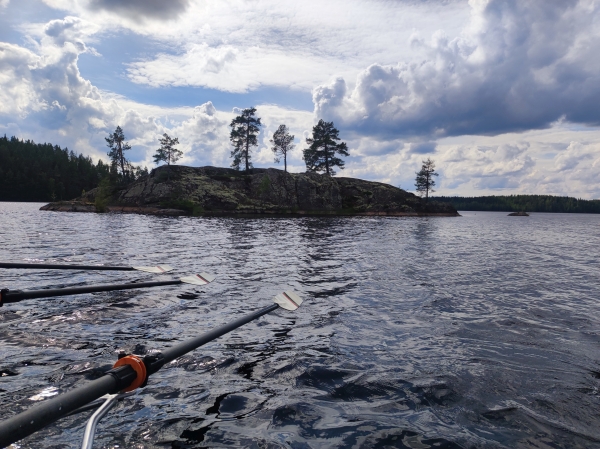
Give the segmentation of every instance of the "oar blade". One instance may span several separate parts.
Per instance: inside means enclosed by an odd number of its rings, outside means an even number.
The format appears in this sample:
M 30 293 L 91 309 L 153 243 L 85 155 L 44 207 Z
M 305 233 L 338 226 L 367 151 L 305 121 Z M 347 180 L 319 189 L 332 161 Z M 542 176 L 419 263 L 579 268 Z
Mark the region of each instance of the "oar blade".
M 277 295 L 273 298 L 274 302 L 284 309 L 293 311 L 299 308 L 303 301 L 302 298 L 292 291 L 286 291 Z
M 157 274 L 165 273 L 173 270 L 172 266 L 166 265 L 159 265 L 155 266 L 147 266 L 133 267 L 134 270 L 140 271 Z
M 215 279 L 215 276 L 207 273 L 201 273 L 194 275 L 181 278 L 180 277 L 180 281 L 184 283 L 201 286 L 205 285 L 211 282 Z

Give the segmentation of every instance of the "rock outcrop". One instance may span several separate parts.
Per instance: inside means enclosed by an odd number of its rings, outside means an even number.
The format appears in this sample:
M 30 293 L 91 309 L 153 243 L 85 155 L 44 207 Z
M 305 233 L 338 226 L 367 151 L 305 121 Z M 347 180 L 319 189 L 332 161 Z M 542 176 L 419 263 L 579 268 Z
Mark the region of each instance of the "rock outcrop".
M 143 213 L 162 215 L 277 214 L 385 215 L 402 216 L 437 215 L 446 216 L 458 216 L 457 211 L 449 204 L 433 202 L 427 203 L 413 194 L 387 184 L 351 178 L 333 177 L 311 173 L 287 173 L 277 169 L 253 169 L 248 173 L 227 168 L 207 167 L 163 166 L 154 170 L 147 176 L 121 189 L 98 188 L 75 200 L 51 203 L 42 207 L 42 210 L 91 212 L 96 211 Z

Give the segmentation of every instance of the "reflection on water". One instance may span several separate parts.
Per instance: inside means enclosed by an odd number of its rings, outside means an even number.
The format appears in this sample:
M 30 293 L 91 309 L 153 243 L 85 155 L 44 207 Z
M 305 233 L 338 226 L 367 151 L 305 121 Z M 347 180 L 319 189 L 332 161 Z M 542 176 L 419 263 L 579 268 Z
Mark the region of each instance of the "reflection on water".
M 507 217 L 502 213 L 464 213 L 463 218 L 164 218 L 130 215 L 103 215 L 38 212 L 39 205 L 0 203 L 0 260 L 147 265 L 168 264 L 177 269 L 168 275 L 121 272 L 0 271 L 0 286 L 19 289 L 169 278 L 204 271 L 217 275 L 217 281 L 205 287 L 181 286 L 27 301 L 0 308 L 0 372 L 1 418 L 30 407 L 33 401 L 80 386 L 110 368 L 121 350 L 140 354 L 164 348 L 268 304 L 271 297 L 286 288 L 301 292 L 307 302 L 295 313 L 279 310 L 175 361 L 153 375 L 147 387 L 121 402 L 99 427 L 98 447 L 121 447 L 422 448 L 519 447 L 523 448 L 600 447 L 600 274 L 597 251 L 600 241 L 600 216 L 535 214 L 529 217 Z M 79 447 L 87 414 L 68 417 L 20 443 L 21 447 Z

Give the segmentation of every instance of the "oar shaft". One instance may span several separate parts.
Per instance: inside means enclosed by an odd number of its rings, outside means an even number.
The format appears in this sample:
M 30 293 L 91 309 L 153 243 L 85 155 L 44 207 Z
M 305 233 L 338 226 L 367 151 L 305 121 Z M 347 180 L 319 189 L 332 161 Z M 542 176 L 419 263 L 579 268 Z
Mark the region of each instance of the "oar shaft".
M 108 266 L 86 265 L 75 265 L 53 264 L 24 263 L 10 263 L 0 262 L 0 268 L 11 269 L 48 269 L 71 270 L 92 270 L 115 271 L 133 271 L 134 267 L 118 266 Z
M 162 351 L 163 361 L 164 364 L 168 363 L 225 334 L 279 308 L 279 304 L 272 304 L 272 305 L 242 317 L 232 322 L 219 327 L 208 332 L 202 335 L 189 340 Z
M 137 283 L 117 284 L 111 284 L 53 289 L 47 289 L 24 291 L 2 291 L 2 303 L 10 303 L 28 299 L 63 296 L 98 292 L 133 289 L 182 284 L 182 280 L 171 280 L 169 281 L 161 281 Z
M 128 387 L 136 380 L 137 374 L 129 364 L 112 370 L 100 378 L 81 387 L 46 401 L 28 410 L 0 423 L 0 447 L 5 447 L 35 432 L 106 394 L 114 394 Z M 157 355 L 147 356 L 143 359 L 149 376 L 159 370 L 162 366 L 231 331 L 279 308 L 279 304 L 273 304 L 206 333 L 200 336 L 174 346 Z
M 31 434 L 56 421 L 71 412 L 107 394 L 113 394 L 130 384 L 136 377 L 135 371 L 129 366 L 123 366 L 89 383 L 84 386 L 44 401 L 38 405 L 31 408 L 0 423 L 0 447 L 5 447 Z

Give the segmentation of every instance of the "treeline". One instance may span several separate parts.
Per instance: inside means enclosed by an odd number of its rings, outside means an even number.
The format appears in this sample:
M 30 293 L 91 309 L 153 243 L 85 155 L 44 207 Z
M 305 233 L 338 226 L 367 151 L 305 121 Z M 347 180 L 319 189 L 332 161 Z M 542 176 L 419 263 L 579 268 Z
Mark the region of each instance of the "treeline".
M 95 165 L 90 157 L 76 154 L 72 151 L 48 144 L 37 144 L 30 140 L 23 141 L 13 137 L 9 138 L 0 136 L 0 201 L 44 201 L 67 200 L 80 196 L 83 190 L 90 190 L 98 186 L 99 181 L 110 176 L 110 166 L 99 160 Z
M 586 213 L 600 213 L 600 200 L 586 200 L 569 197 L 564 197 L 545 195 L 510 195 L 508 196 L 457 197 L 431 197 L 431 199 L 440 202 L 451 203 L 457 210 L 470 211 L 492 211 L 515 212 L 523 211 L 530 212 Z

